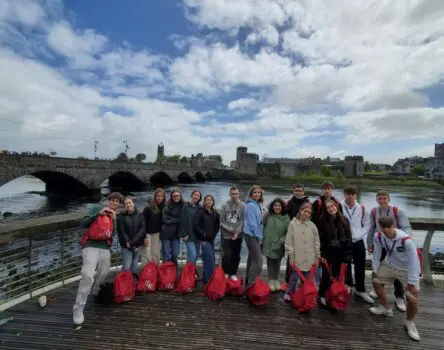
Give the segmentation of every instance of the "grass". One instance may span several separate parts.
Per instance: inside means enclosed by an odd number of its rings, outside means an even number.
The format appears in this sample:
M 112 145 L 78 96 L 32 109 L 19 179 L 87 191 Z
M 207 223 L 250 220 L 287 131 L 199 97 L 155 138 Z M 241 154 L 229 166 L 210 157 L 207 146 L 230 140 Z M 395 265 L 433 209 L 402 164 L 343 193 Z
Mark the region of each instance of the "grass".
M 291 177 L 259 177 L 256 182 L 260 185 L 275 184 L 291 184 L 299 182 L 303 183 L 306 185 L 315 185 L 320 186 L 324 180 L 330 181 L 337 185 L 354 184 L 364 186 L 388 186 L 411 187 L 422 187 L 443 188 L 443 185 L 437 182 L 430 180 L 399 178 L 346 178 L 342 176 L 333 176 L 327 177 L 313 174 L 315 175 L 303 175 Z

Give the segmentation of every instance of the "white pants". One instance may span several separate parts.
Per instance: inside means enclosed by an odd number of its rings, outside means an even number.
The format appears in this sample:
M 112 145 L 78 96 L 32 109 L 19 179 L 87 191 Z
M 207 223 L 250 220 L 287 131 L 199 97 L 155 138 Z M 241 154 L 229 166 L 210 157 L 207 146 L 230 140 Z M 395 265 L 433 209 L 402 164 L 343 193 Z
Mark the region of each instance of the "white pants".
M 101 248 L 87 247 L 82 250 L 83 263 L 81 271 L 81 277 L 75 303 L 73 309 L 81 308 L 83 309 L 87 301 L 88 296 L 92 290 L 92 295 L 97 295 L 101 285 L 109 274 L 111 262 L 110 259 L 110 250 Z
M 158 266 L 160 263 L 160 239 L 159 237 L 160 233 L 156 233 L 152 234 L 147 234 L 146 237 L 149 243 L 147 248 L 144 246 L 141 251 L 141 265 L 142 269 L 148 262 L 154 261 Z

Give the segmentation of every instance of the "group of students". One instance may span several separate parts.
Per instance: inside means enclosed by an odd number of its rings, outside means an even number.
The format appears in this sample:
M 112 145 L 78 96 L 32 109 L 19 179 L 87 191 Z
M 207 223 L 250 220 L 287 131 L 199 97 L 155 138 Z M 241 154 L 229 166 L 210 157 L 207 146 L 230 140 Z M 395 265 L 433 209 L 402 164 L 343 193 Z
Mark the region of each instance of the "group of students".
M 112 223 L 108 239 L 89 238 L 82 241 L 83 264 L 78 292 L 73 311 L 73 322 L 78 325 L 84 322 L 83 310 L 89 293 L 96 295 L 110 268 L 110 236 L 117 234 L 122 250 L 122 270 L 132 271 L 136 277 L 139 271 L 139 258 L 142 266 L 153 261 L 160 265 L 160 260 L 173 262 L 178 269 L 178 258 L 180 251 L 180 239 L 185 242 L 188 262 L 195 264 L 198 256 L 202 257 L 203 266 L 202 283 L 208 283 L 215 268 L 215 238 L 219 231 L 221 235 L 221 266 L 228 278 L 236 282 L 241 255 L 242 241 L 246 242 L 248 257 L 244 282 L 248 289 L 262 273 L 263 256 L 266 257 L 269 287 L 273 291 L 280 291 L 282 287 L 279 277 L 282 258 L 287 257 L 286 285 L 284 299 L 289 302 L 298 285 L 300 277 L 294 270 L 295 265 L 307 278 L 313 263 L 317 269 L 315 280 L 319 285 L 319 301 L 326 306 L 325 293 L 331 282 L 330 276 L 320 259 L 327 261 L 332 276 L 338 276 L 343 263 L 348 265 L 346 281 L 351 294 L 353 285 L 355 295 L 371 305 L 377 297 L 381 300 L 381 305 L 368 309 L 373 315 L 393 316 L 393 312 L 383 286 L 394 285 L 396 307 L 407 314 L 405 326 L 411 339 L 419 341 L 420 337 L 413 321 L 416 314 L 421 270 L 415 243 L 411 238 L 412 230 L 405 212 L 394 206 L 390 206 L 390 194 L 385 191 L 379 191 L 376 196 L 378 206 L 369 211 L 357 201 L 357 188 L 348 185 L 344 189 L 344 199 L 340 202 L 332 195 L 333 184 L 327 181 L 322 184 L 322 195 L 311 204 L 304 192 L 304 187 L 299 184 L 293 186 L 293 197 L 286 202 L 279 198 L 274 199 L 265 211 L 263 207 L 263 190 L 256 184 L 249 189 L 246 204 L 239 200 L 239 190 L 235 187 L 230 188 L 228 200 L 216 211 L 213 195 L 207 195 L 202 199 L 202 195 L 198 190 L 192 191 L 190 202 L 185 202 L 179 189 L 172 190 L 168 202 L 164 190 L 157 189 L 148 205 L 142 212 L 138 211 L 130 197 L 123 198 L 120 193 L 111 193 L 108 198 L 108 206 L 92 208 L 80 226 L 90 229 L 97 218 L 109 215 Z M 366 238 L 368 252 L 372 254 L 372 283 L 374 291 L 366 292 L 365 284 Z M 122 201 L 125 209 L 116 215 Z M 355 268 L 352 276 L 352 263 Z

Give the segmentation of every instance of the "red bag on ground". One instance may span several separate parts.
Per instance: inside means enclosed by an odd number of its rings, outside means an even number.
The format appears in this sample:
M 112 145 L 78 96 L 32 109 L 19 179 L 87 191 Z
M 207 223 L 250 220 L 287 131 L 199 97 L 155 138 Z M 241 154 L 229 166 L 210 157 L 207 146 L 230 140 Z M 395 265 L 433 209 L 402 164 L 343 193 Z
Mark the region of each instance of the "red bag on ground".
M 204 290 L 204 294 L 210 299 L 214 301 L 222 299 L 225 295 L 227 286 L 227 279 L 223 270 L 221 267 L 217 266 L 214 271 Z
M 236 296 L 242 296 L 244 292 L 243 286 L 243 282 L 242 278 L 238 277 L 236 281 L 232 280 L 231 278 L 227 279 L 226 293 L 227 295 Z
M 317 302 L 318 290 L 314 281 L 314 277 L 316 272 L 316 267 L 314 264 L 311 268 L 309 278 L 307 279 L 296 265 L 293 265 L 293 270 L 299 275 L 301 283 L 300 287 L 292 294 L 291 298 L 293 307 L 299 312 L 304 312 L 309 311 L 317 307 Z
M 155 292 L 157 286 L 158 278 L 158 267 L 154 261 L 153 261 L 146 264 L 140 272 L 139 279 L 137 283 L 137 289 L 136 287 L 137 292 L 142 292 L 146 293 Z
M 158 289 L 161 290 L 173 290 L 175 286 L 176 282 L 176 277 L 177 271 L 176 266 L 173 262 L 169 261 L 168 261 L 161 264 L 158 269 Z
M 113 224 L 113 220 L 111 216 L 107 215 L 99 215 L 94 221 L 88 229 L 83 235 L 80 242 L 80 246 L 84 246 L 88 240 L 102 241 L 106 241 L 110 245 L 112 244 Z
M 176 291 L 180 293 L 192 293 L 196 285 L 196 265 L 190 262 L 187 262 L 183 269 L 181 273 Z
M 246 293 L 248 299 L 253 305 L 260 306 L 267 304 L 269 300 L 271 294 L 271 290 L 267 282 L 266 282 L 262 279 L 258 277 L 255 281 L 251 286 L 247 288 Z
M 122 271 L 117 274 L 114 283 L 115 303 L 119 304 L 122 303 L 134 300 L 135 298 L 135 286 L 133 274 L 131 271 Z
M 324 258 L 322 261 L 324 265 L 327 272 L 330 276 L 331 283 L 328 289 L 326 290 L 325 295 L 326 302 L 328 306 L 336 310 L 341 311 L 346 309 L 349 303 L 350 299 L 350 293 L 345 283 L 344 284 L 346 274 L 347 264 L 341 264 L 340 273 L 338 277 L 332 277 L 330 269 L 327 261 Z

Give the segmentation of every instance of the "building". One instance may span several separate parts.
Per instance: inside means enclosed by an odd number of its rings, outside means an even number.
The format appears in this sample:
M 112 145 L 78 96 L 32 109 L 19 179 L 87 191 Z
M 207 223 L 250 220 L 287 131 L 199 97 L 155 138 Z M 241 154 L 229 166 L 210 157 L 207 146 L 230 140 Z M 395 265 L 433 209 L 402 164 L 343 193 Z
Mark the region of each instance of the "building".
M 157 156 L 156 160 L 157 162 L 161 162 L 161 161 L 165 156 L 164 147 L 163 143 L 159 143 L 161 144 L 158 144 L 157 149 Z
M 444 180 L 444 143 L 440 143 L 442 144 L 435 144 L 434 162 L 434 166 L 432 171 L 431 172 L 432 178 L 438 180 Z
M 344 176 L 347 177 L 363 177 L 364 173 L 364 160 L 363 156 L 346 156 L 344 160 Z
M 241 146 L 237 148 L 236 155 L 236 166 L 235 168 L 238 172 L 248 174 L 257 175 L 257 163 L 259 159 L 258 155 L 254 153 L 248 153 L 248 148 Z

